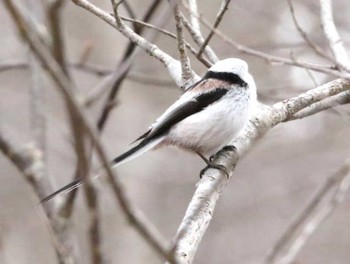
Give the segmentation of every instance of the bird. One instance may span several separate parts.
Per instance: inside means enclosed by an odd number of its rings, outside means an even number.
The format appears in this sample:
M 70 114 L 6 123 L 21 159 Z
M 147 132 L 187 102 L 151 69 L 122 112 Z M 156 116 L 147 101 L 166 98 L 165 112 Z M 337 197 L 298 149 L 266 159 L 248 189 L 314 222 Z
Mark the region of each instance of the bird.
M 256 83 L 248 70 L 248 64 L 243 60 L 236 58 L 227 58 L 217 62 L 210 67 L 202 78 L 187 88 L 181 96 L 151 125 L 147 131 L 135 140 L 138 144 L 111 161 L 111 167 L 114 168 L 131 160 L 152 149 L 157 149 L 164 146 L 175 146 L 181 149 L 192 152 L 197 154 L 206 162 L 207 166 L 221 169 L 220 165 L 214 164 L 211 159 L 207 159 L 206 156 L 211 156 L 224 147 L 240 132 L 248 121 L 250 116 L 257 101 Z M 61 188 L 42 200 L 41 202 L 48 201 L 60 193 L 69 191 L 76 188 L 83 183 L 83 179 L 79 178 Z

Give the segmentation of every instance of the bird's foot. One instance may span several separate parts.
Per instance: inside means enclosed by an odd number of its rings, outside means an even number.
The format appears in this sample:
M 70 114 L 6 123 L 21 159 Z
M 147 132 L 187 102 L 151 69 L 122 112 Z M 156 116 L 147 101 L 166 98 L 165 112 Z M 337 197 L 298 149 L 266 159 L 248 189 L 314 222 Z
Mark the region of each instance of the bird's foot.
M 206 164 L 208 165 L 203 169 L 200 172 L 200 177 L 201 179 L 203 175 L 206 171 L 207 170 L 211 168 L 219 170 L 223 172 L 224 174 L 225 172 L 226 177 L 229 178 L 229 174 L 226 169 L 223 165 L 216 164 L 212 162 Z
M 207 169 L 212 168 L 217 169 L 221 171 L 226 174 L 226 177 L 229 178 L 229 174 L 226 169 L 223 165 L 216 164 L 214 161 L 215 155 L 211 156 L 208 161 L 203 155 L 199 154 L 206 163 L 208 165 L 203 169 L 202 169 L 200 173 L 200 177 L 201 179 L 203 175 Z M 237 150 L 235 146 L 231 145 L 227 145 L 216 154 L 220 155 L 223 151 L 231 151 L 236 152 Z

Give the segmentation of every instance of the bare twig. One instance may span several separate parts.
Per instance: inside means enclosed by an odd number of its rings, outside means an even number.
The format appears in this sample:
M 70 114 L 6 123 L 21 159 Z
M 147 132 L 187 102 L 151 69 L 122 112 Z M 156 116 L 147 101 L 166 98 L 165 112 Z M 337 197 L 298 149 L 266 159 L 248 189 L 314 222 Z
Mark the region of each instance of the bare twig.
M 177 35 L 176 35 L 173 33 L 161 28 L 151 24 L 145 22 L 140 20 L 132 19 L 121 16 L 120 17 L 122 20 L 131 22 L 139 24 L 141 26 L 143 26 L 157 31 L 161 33 L 174 39 L 177 39 Z M 212 63 L 202 56 L 198 56 L 198 51 L 195 50 L 187 41 L 183 40 L 186 47 L 192 54 L 198 58 L 198 60 L 202 62 L 205 66 L 209 67 L 213 64 Z M 182 20 L 184 17 L 181 15 L 180 15 Z
M 90 224 L 89 228 L 90 250 L 91 257 L 92 263 L 96 264 L 100 264 L 104 263 L 104 259 L 102 251 L 101 242 L 101 220 L 100 222 L 101 214 L 99 204 L 98 194 L 96 189 L 92 183 L 89 177 L 86 177 L 85 183 L 84 185 L 85 197 L 88 209 L 89 215 Z
M 186 51 L 184 38 L 183 29 L 183 23 L 182 19 L 180 15 L 180 11 L 178 3 L 174 2 L 176 3 L 173 3 L 174 7 L 174 14 L 176 25 L 177 41 L 180 60 L 181 64 L 182 74 L 182 83 L 185 84 L 184 86 L 185 87 L 187 86 L 186 83 L 193 83 L 193 79 L 194 79 L 193 73 L 191 69 L 190 62 Z
M 276 244 L 267 258 L 264 263 L 269 264 L 288 264 L 292 263 L 301 248 L 312 234 L 343 200 L 350 184 L 350 176 L 349 172 L 350 168 L 350 164 L 345 164 L 332 176 L 324 183 L 316 194 L 286 230 Z
M 349 91 L 345 91 L 343 92 L 338 94 L 327 98 L 321 101 L 317 102 L 313 104 L 294 114 L 289 120 L 300 119 L 302 119 L 311 115 L 313 115 L 317 113 L 334 107 L 337 106 L 350 103 L 350 93 Z
M 297 30 L 301 36 L 304 40 L 315 53 L 323 58 L 324 58 L 335 63 L 337 62 L 335 61 L 327 55 L 325 51 L 323 50 L 318 46 L 314 43 L 312 41 L 309 37 L 307 33 L 303 30 L 299 23 L 297 19 L 292 1 L 293 0 L 287 0 L 287 2 L 289 6 L 290 12 L 292 16 L 293 22 Z
M 144 38 L 137 34 L 124 24 L 120 18 L 118 12 L 116 18 L 114 18 L 106 12 L 97 7 L 86 0 L 73 0 L 73 2 L 97 16 L 115 28 L 127 38 L 134 43 L 146 51 L 149 55 L 154 57 L 164 64 L 168 71 L 170 75 L 178 86 L 180 87 L 183 85 L 181 77 L 181 66 L 180 61 L 176 60 L 153 44 L 149 42 Z M 194 79 L 200 79 L 196 74 Z
M 168 80 L 149 76 L 140 72 L 130 71 L 126 78 L 132 81 L 139 82 L 151 85 L 162 86 L 174 86 L 174 83 L 170 79 Z M 69 63 L 69 67 L 73 67 L 79 70 L 99 76 L 111 75 L 114 71 L 110 68 L 99 64 L 85 62 L 82 64 L 79 62 L 75 63 Z M 23 69 L 27 70 L 29 65 L 28 66 L 28 62 L 22 61 L 11 61 L 0 63 L 0 71 L 15 70 Z M 85 96 L 85 104 L 88 106 L 93 103 L 94 99 L 103 93 L 103 92 L 108 90 L 95 86 L 97 87 L 94 89 Z M 210 65 L 204 65 L 209 66 Z M 106 86 L 102 85 L 104 87 Z
M 205 39 L 200 36 L 202 35 L 198 35 L 193 29 L 185 17 L 182 14 L 182 17 L 183 23 L 187 30 L 190 34 L 197 45 L 200 46 L 203 44 L 204 40 Z M 207 45 L 206 46 L 204 52 L 206 56 L 207 56 L 211 63 L 212 64 L 213 64 L 219 60 L 218 58 L 212 49 Z M 197 52 L 196 55 L 197 59 L 202 58 L 202 54 L 201 56 L 197 56 Z
M 90 229 L 89 231 L 91 252 L 93 263 L 103 263 L 103 256 L 101 251 L 100 218 L 100 214 L 98 204 L 99 202 L 97 193 L 93 184 L 91 184 L 88 178 L 84 186 L 86 199 L 88 205 L 91 221 Z M 124 55 L 115 74 L 114 73 L 112 79 L 113 83 L 107 99 L 104 105 L 97 123 L 97 128 L 101 133 L 114 105 L 115 98 L 130 68 L 131 63 L 136 56 L 135 48 L 137 47 L 134 43 L 130 43 L 126 48 Z M 143 18 L 147 22 L 155 11 L 160 2 L 159 0 L 153 1 L 153 3 Z M 134 24 L 135 33 L 140 34 L 144 28 L 138 26 L 138 24 Z M 131 8 L 125 0 L 124 4 L 132 15 L 133 13 Z M 78 190 L 74 190 L 70 195 L 71 198 L 75 196 L 74 192 Z M 76 178 L 78 178 L 80 174 L 76 174 Z
M 190 22 L 186 19 L 184 15 L 181 14 L 181 15 L 184 25 L 198 46 L 202 46 L 204 42 L 204 38 L 201 31 L 198 17 L 199 17 L 198 9 L 197 0 L 188 0 L 188 7 L 191 11 L 189 15 L 190 17 Z M 218 58 L 215 53 L 210 47 L 210 46 L 206 45 L 204 52 L 211 62 L 212 63 L 218 62 Z M 183 1 L 184 5 L 187 6 L 185 2 Z M 201 57 L 202 56 L 198 56 L 197 58 Z
M 42 181 L 37 180 L 42 176 L 40 171 L 42 170 L 42 152 L 37 147 L 32 144 L 23 147 L 16 142 L 10 137 L 10 133 L 6 133 L 5 131 L 0 131 L 0 150 L 15 166 L 25 177 L 25 178 L 31 186 L 33 190 L 39 198 L 46 197 L 52 190 L 45 185 L 42 185 Z M 69 225 L 66 225 L 66 220 L 56 215 L 56 209 L 58 202 L 44 205 L 44 209 L 47 216 L 50 220 L 52 227 L 54 231 L 52 235 L 55 242 L 55 248 L 60 262 L 67 264 L 71 264 L 75 263 L 74 256 L 72 255 L 71 240 L 71 233 L 69 229 Z
M 12 148 L 12 152 L 18 152 L 14 154 L 18 159 L 12 159 L 13 162 L 26 178 L 34 191 L 40 199 L 47 196 L 53 190 L 51 185 L 46 165 L 46 131 L 45 108 L 45 90 L 43 86 L 43 68 L 32 53 L 29 60 L 31 69 L 33 82 L 30 89 L 31 101 L 31 123 L 33 134 L 33 139 L 30 150 L 21 157 L 22 153 L 17 150 L 15 143 L 8 138 L 8 144 Z M 60 263 L 74 263 L 75 261 L 73 240 L 70 231 L 69 220 L 57 214 L 57 209 L 60 201 L 44 206 L 44 210 L 50 222 L 53 232 L 53 239 L 57 257 Z M 31 14 L 28 20 L 32 27 L 37 29 L 41 27 L 45 24 L 44 4 L 37 1 L 29 1 L 28 6 L 31 12 L 26 12 Z M 21 159 L 28 159 L 27 164 L 21 164 Z M 38 37 L 42 43 L 43 37 Z M 17 20 L 15 22 L 19 23 L 21 21 Z
M 87 134 L 93 143 L 99 158 L 106 172 L 110 182 L 119 188 L 118 191 L 114 188 L 115 194 L 122 207 L 124 214 L 133 216 L 131 224 L 132 223 L 146 241 L 148 241 L 159 254 L 164 257 L 172 263 L 175 263 L 175 261 L 168 251 L 165 241 L 157 230 L 150 223 L 145 221 L 145 218 L 140 218 L 140 212 L 130 203 L 125 195 L 119 182 L 114 176 L 109 164 L 107 157 L 98 139 L 98 136 L 94 130 L 93 126 L 87 119 L 82 106 L 80 102 L 76 99 L 76 95 L 72 92 L 75 90 L 71 88 L 72 85 L 59 66 L 52 57 L 50 53 L 47 49 L 39 40 L 37 35 L 33 33 L 32 29 L 28 28 L 28 25 L 14 4 L 9 0 L 5 0 L 6 7 L 7 7 L 15 21 L 22 36 L 28 43 L 34 53 L 47 69 L 53 80 L 57 85 L 58 91 L 64 96 L 65 100 L 69 100 L 79 118 L 77 120 L 84 125 Z
M 126 76 L 129 71 L 131 66 L 131 62 L 135 59 L 139 51 L 135 48 L 139 47 L 134 43 L 130 42 L 125 51 L 123 57 L 118 66 L 118 69 L 114 76 L 113 84 L 106 101 L 101 112 L 101 114 L 97 122 L 97 127 L 99 131 L 102 131 L 111 111 L 115 105 L 115 99 L 120 88 Z M 149 10 L 145 14 L 144 19 L 146 22 L 151 18 L 155 11 L 160 1 L 156 0 Z M 112 0 L 113 8 L 115 12 L 115 16 L 118 16 L 117 7 Z M 143 28 L 138 28 L 136 34 L 140 34 L 143 32 Z
M 324 33 L 329 42 L 329 44 L 335 59 L 341 67 L 349 72 L 350 70 L 350 64 L 348 56 L 345 48 L 336 27 L 334 23 L 332 11 L 332 4 L 331 0 L 320 0 L 321 10 L 321 21 Z
M 31 53 L 29 56 L 29 65 L 30 67 L 32 80 L 29 91 L 30 91 L 30 121 L 32 133 L 32 140 L 38 151 L 40 151 L 42 160 L 39 162 L 42 164 L 42 168 L 38 168 L 37 174 L 38 178 L 36 180 L 42 184 L 43 189 L 50 190 L 49 178 L 44 176 L 47 174 L 46 161 L 46 133 L 47 123 L 46 125 L 45 104 L 44 73 L 43 69 L 39 66 L 41 65 Z M 43 24 L 45 24 L 44 6 L 40 3 L 36 1 L 28 1 L 27 4 L 28 9 L 30 10 L 33 17 L 32 21 L 36 21 L 37 25 L 34 26 L 37 28 Z
M 215 21 L 213 25 L 213 27 L 207 37 L 204 41 L 198 52 L 198 57 L 201 56 L 202 53 L 209 42 L 214 34 L 213 28 L 214 29 L 216 29 L 219 25 L 225 13 L 228 9 L 228 6 L 230 2 L 230 0 L 224 0 L 218 13 Z
M 350 79 L 350 74 L 346 73 L 340 72 L 332 66 L 324 66 L 310 63 L 301 61 L 294 59 L 290 59 L 276 56 L 265 53 L 245 46 L 237 43 L 219 30 L 212 27 L 209 22 L 204 19 L 203 17 L 199 17 L 199 20 L 208 28 L 213 31 L 224 41 L 241 52 L 263 59 L 267 62 L 271 64 L 286 65 L 294 66 L 302 68 L 306 68 L 315 71 L 333 75 L 334 76 L 346 79 Z
M 153 76 L 149 76 L 149 74 L 147 74 L 140 72 L 135 71 L 131 71 L 128 76 L 128 80 L 141 83 L 147 85 L 157 86 L 164 87 L 175 87 L 172 81 L 168 79 L 168 80 L 164 78 L 157 78 Z
M 78 62 L 79 65 L 83 65 L 86 64 L 93 49 L 94 45 L 92 41 L 86 41 L 83 45 L 82 51 L 79 59 Z
M 20 61 L 12 60 L 14 61 L 10 61 L 2 62 L 0 65 L 0 72 L 10 71 L 11 70 L 28 69 L 29 65 L 28 62 L 24 61 Z
M 113 72 L 111 76 L 108 76 L 101 81 L 92 91 L 85 100 L 85 104 L 88 106 L 101 97 L 104 93 L 110 89 L 109 93 L 101 111 L 100 115 L 97 122 L 97 128 L 101 133 L 108 119 L 109 115 L 116 104 L 115 103 L 115 98 L 123 81 L 127 74 L 130 69 L 132 61 L 135 59 L 139 51 L 134 47 L 138 47 L 134 43 L 130 42 L 127 46 L 121 61 L 118 66 L 116 71 Z M 76 195 L 77 189 L 75 189 L 69 193 L 66 204 L 62 207 L 61 211 L 65 214 L 68 214 L 72 212 L 72 203 Z M 148 10 L 144 16 L 146 20 L 151 18 L 151 15 L 155 12 L 156 8 L 159 3 L 159 0 L 155 0 Z M 87 198 L 87 200 L 91 206 L 97 205 L 97 201 L 93 202 L 88 200 L 97 199 L 97 194 L 89 194 L 90 198 Z M 91 185 L 85 189 L 86 193 L 90 192 L 94 192 L 94 186 Z M 91 208 L 91 214 L 93 217 L 98 210 Z M 78 179 L 82 176 L 76 171 L 74 179 Z M 141 33 L 143 28 L 137 27 L 138 33 Z M 92 252 L 100 252 L 100 250 L 92 249 Z M 92 231 L 91 234 L 98 234 Z M 93 224 L 96 228 L 98 226 Z M 96 259 L 102 259 L 97 257 Z M 92 221 L 95 222 L 95 219 Z
M 51 45 L 51 52 L 53 57 L 67 77 L 69 79 L 69 72 L 65 62 L 65 50 L 62 30 L 61 25 L 61 14 L 63 5 L 65 1 L 63 0 L 53 0 L 48 7 L 48 14 L 49 26 L 52 40 Z M 78 116 L 71 103 L 67 99 L 66 105 L 69 115 L 69 121 L 74 140 L 74 146 L 77 157 L 76 172 L 77 177 L 88 178 L 89 170 L 88 145 L 87 143 L 85 129 L 81 122 L 76 122 Z M 91 258 L 94 263 L 98 264 L 102 263 L 101 245 L 100 241 L 101 233 L 100 226 L 98 221 L 100 212 L 98 205 L 98 201 L 96 192 L 93 186 L 89 184 L 89 179 L 87 179 L 85 194 L 90 215 L 90 231 L 89 233 Z M 73 211 L 74 200 L 69 197 L 66 200 L 65 212 L 63 214 L 61 207 L 58 212 L 68 218 Z M 75 197 L 74 193 L 72 197 Z
M 102 65 L 91 63 L 86 62 L 82 63 L 80 61 L 76 62 L 71 62 L 66 64 L 70 67 L 71 67 L 75 68 L 79 70 L 84 71 L 88 73 L 94 74 L 98 76 L 103 76 L 112 74 L 112 69 Z M 18 60 L 8 60 L 10 61 L 5 61 L 0 63 L 0 72 L 3 72 L 13 70 L 28 70 L 30 64 L 26 61 Z
M 197 0 L 188 0 L 188 5 L 191 11 L 189 17 L 190 15 L 190 24 L 193 30 L 194 31 L 200 36 L 203 38 L 200 27 L 200 24 L 198 18 L 199 17 Z
M 62 34 L 60 14 L 65 0 L 53 0 L 48 7 L 48 14 L 50 30 L 52 38 L 51 51 L 53 56 L 67 77 L 69 79 L 69 72 L 66 66 L 64 51 L 64 42 Z M 74 145 L 77 156 L 76 177 L 87 178 L 90 169 L 87 149 L 87 145 L 85 129 L 81 123 L 76 121 L 77 116 L 74 109 L 69 101 L 66 101 L 66 105 L 69 115 L 70 126 L 74 137 Z M 93 186 L 89 185 L 88 181 L 85 193 L 89 211 L 91 216 L 90 219 L 90 230 L 89 234 L 91 251 L 91 257 L 96 264 L 102 263 L 102 257 L 100 247 L 101 247 L 100 240 L 101 232 L 98 223 L 99 215 L 97 195 Z M 63 207 L 58 210 L 60 215 L 64 215 L 68 219 L 73 211 L 74 199 L 71 199 L 76 196 L 73 194 L 66 199 Z
M 122 3 L 126 10 L 129 15 L 132 19 L 136 19 L 136 15 L 134 11 L 129 2 L 130 1 L 124 0 L 122 2 Z M 137 24 L 133 22 L 133 27 L 134 31 L 137 31 L 138 30 L 138 26 Z
M 67 75 L 69 74 L 65 63 L 65 50 L 63 37 L 62 35 L 61 22 L 60 15 L 61 17 L 62 8 L 65 2 L 65 0 L 54 0 L 49 4 L 48 9 L 48 22 L 52 40 L 51 43 L 52 54 L 53 54 L 56 60 L 62 68 Z

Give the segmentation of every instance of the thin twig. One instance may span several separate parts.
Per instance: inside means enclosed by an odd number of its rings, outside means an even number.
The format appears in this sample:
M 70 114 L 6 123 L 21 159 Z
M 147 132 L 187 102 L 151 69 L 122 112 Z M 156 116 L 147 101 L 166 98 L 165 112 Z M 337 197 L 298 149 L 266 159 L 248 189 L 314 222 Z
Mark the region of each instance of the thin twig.
M 209 22 L 204 19 L 203 17 L 199 17 L 199 20 L 209 29 L 214 31 L 222 40 L 238 50 L 239 51 L 262 59 L 271 64 L 286 65 L 294 66 L 302 68 L 306 68 L 314 71 L 332 75 L 338 77 L 346 79 L 350 79 L 350 74 L 346 73 L 340 72 L 332 66 L 324 66 L 307 62 L 300 61 L 295 59 L 290 59 L 276 56 L 265 53 L 245 46 L 237 43 L 219 30 L 212 27 Z
M 108 177 L 109 181 L 117 186 L 119 191 L 113 188 L 115 194 L 122 207 L 124 214 L 133 216 L 132 223 L 146 241 L 148 241 L 159 254 L 164 257 L 172 263 L 175 263 L 174 258 L 168 253 L 167 244 L 158 231 L 150 223 L 145 221 L 145 218 L 140 218 L 140 212 L 130 203 L 125 195 L 118 179 L 113 176 L 113 173 L 109 165 L 109 161 L 98 139 L 98 134 L 94 131 L 94 127 L 88 120 L 83 107 L 80 102 L 76 99 L 76 95 L 72 92 L 76 89 L 71 88 L 72 84 L 52 57 L 50 53 L 45 46 L 42 45 L 37 36 L 28 25 L 25 20 L 11 0 L 5 0 L 6 7 L 7 7 L 15 21 L 22 36 L 28 43 L 34 53 L 47 69 L 53 80 L 57 85 L 57 89 L 63 96 L 65 100 L 69 100 L 76 113 L 78 116 L 77 122 L 81 122 L 84 126 L 87 134 L 92 141 L 98 156 Z
M 77 157 L 77 162 L 75 172 L 76 177 L 84 178 L 88 178 L 90 161 L 88 157 L 88 145 L 85 137 L 86 135 L 84 126 L 80 122 L 76 122 L 77 115 L 70 102 L 66 100 L 66 105 L 69 115 L 69 120 L 74 140 L 74 145 Z M 103 263 L 101 251 L 101 232 L 99 223 L 100 213 L 98 205 L 98 200 L 96 192 L 93 186 L 89 184 L 89 179 L 87 179 L 87 186 L 85 190 L 85 194 L 88 206 L 90 217 L 90 231 L 88 236 L 90 240 L 91 258 L 96 264 Z M 62 36 L 61 19 L 60 13 L 62 12 L 62 8 L 65 1 L 63 0 L 55 0 L 48 6 L 48 13 L 50 30 L 52 37 L 52 54 L 64 73 L 69 79 L 69 72 L 65 64 L 64 45 L 64 41 Z M 73 211 L 75 193 L 71 195 L 67 197 L 66 201 L 63 205 L 63 208 L 59 208 L 59 214 L 63 215 L 68 218 L 69 218 Z
M 198 18 L 199 17 L 197 0 L 188 0 L 188 5 L 191 11 L 189 17 L 190 15 L 190 24 L 193 30 L 194 31 L 200 36 L 203 38 L 200 27 L 200 24 Z
M 230 2 L 230 0 L 223 0 L 223 2 L 220 9 L 218 13 L 215 21 L 213 25 L 213 27 L 207 37 L 204 41 L 198 52 L 198 56 L 202 56 L 201 55 L 214 34 L 213 28 L 214 29 L 216 29 L 219 25 L 225 13 L 228 9 L 228 6 Z
M 163 78 L 157 78 L 148 74 L 140 72 L 135 71 L 131 71 L 128 76 L 127 75 L 128 80 L 141 83 L 145 85 L 159 86 L 162 87 L 175 87 L 173 82 L 171 80 Z
M 97 122 L 97 127 L 99 131 L 102 131 L 111 111 L 115 105 L 115 99 L 120 88 L 126 76 L 129 71 L 131 66 L 131 62 L 135 59 L 139 51 L 135 48 L 139 47 L 134 43 L 130 42 L 125 51 L 123 57 L 118 66 L 117 74 L 114 76 L 117 77 L 113 80 L 113 84 L 110 91 L 107 99 L 104 105 L 99 118 Z M 157 6 L 161 2 L 158 0 L 156 0 L 150 9 L 145 14 L 144 18 L 146 22 L 151 18 L 155 11 Z M 138 28 L 136 34 L 140 34 L 143 32 L 143 28 Z M 112 0 L 112 3 L 115 11 L 115 15 L 118 16 L 117 10 L 114 4 L 114 1 Z
M 190 61 L 187 54 L 185 46 L 184 36 L 183 31 L 183 23 L 182 19 L 180 15 L 180 11 L 178 3 L 176 2 L 177 3 L 173 3 L 174 7 L 174 14 L 176 26 L 177 40 L 177 48 L 178 48 L 181 65 L 182 73 L 182 81 L 184 84 L 189 83 L 193 83 L 193 78 L 194 78 L 192 70 L 191 71 Z M 187 85 L 183 86 L 186 87 Z
M 40 199 L 47 196 L 53 189 L 50 183 L 50 178 L 47 174 L 46 145 L 46 131 L 45 108 L 45 90 L 43 86 L 44 72 L 39 61 L 35 57 L 32 53 L 29 60 L 32 73 L 32 77 L 33 81 L 30 89 L 31 99 L 31 124 L 33 133 L 32 152 L 27 154 L 33 155 L 32 160 L 25 166 L 21 166 L 20 164 L 16 164 L 16 160 L 12 160 L 20 171 L 21 171 Z M 74 248 L 75 250 L 71 233 L 69 219 L 68 219 L 57 214 L 57 209 L 59 205 L 60 201 L 44 206 L 44 210 L 49 220 L 51 227 L 54 232 L 52 237 L 59 263 L 75 263 Z M 42 28 L 46 21 L 44 4 L 36 1 L 28 1 L 28 10 L 22 9 L 26 14 L 30 13 L 30 19 L 28 21 L 34 29 Z M 13 151 L 16 151 L 15 144 L 9 140 L 13 147 Z M 14 154 L 20 159 L 21 153 Z M 39 37 L 41 42 L 44 39 Z M 18 159 L 17 162 L 21 163 Z
M 336 61 L 326 54 L 327 53 L 314 43 L 312 41 L 307 34 L 300 25 L 297 19 L 292 1 L 293 0 L 287 0 L 287 2 L 289 6 L 290 12 L 292 16 L 293 22 L 297 30 L 301 36 L 304 40 L 316 54 L 323 58 L 324 58 L 336 64 Z
M 325 35 L 328 40 L 330 48 L 331 48 L 333 55 L 335 59 L 342 68 L 349 72 L 350 70 L 350 62 L 347 53 L 334 22 L 333 18 L 332 9 L 332 0 L 320 0 L 321 10 L 321 22 L 323 29 Z
M 10 137 L 11 133 L 7 133 L 4 131 L 0 131 L 0 150 L 14 165 L 23 175 L 32 188 L 35 193 L 39 198 L 45 197 L 52 191 L 46 185 L 42 185 L 43 182 L 36 180 L 41 177 L 40 171 L 42 167 L 42 152 L 37 147 L 32 144 L 27 145 L 19 144 Z M 56 203 L 47 204 L 42 207 L 50 221 L 53 230 L 52 234 L 56 252 L 61 263 L 72 264 L 76 262 L 75 261 L 71 248 L 72 242 L 70 226 L 66 224 L 68 219 L 60 218 L 56 213 L 56 208 L 59 202 L 57 200 Z
M 71 0 L 76 4 L 92 13 L 106 22 L 116 29 L 127 38 L 134 43 L 146 51 L 150 56 L 154 57 L 160 61 L 167 69 L 170 75 L 178 86 L 180 87 L 183 85 L 181 77 L 181 66 L 180 61 L 176 60 L 153 44 L 148 41 L 144 38 L 137 34 L 132 30 L 124 24 L 120 18 L 118 12 L 116 17 L 113 17 L 108 13 L 102 10 L 88 1 L 86 0 Z M 195 75 L 195 80 L 199 79 L 199 76 Z
M 348 190 L 350 182 L 350 176 L 349 172 L 350 168 L 350 164 L 345 164 L 333 175 L 324 183 L 316 194 L 286 230 L 276 244 L 267 258 L 264 262 L 266 264 L 288 264 L 292 263 L 298 253 L 307 240 L 312 234 L 327 218 L 333 211 L 344 199 L 345 195 Z
M 130 42 L 127 46 L 117 71 L 114 75 L 113 84 L 110 90 L 109 94 L 98 119 L 97 126 L 99 133 L 101 133 L 107 121 L 113 107 L 116 96 L 130 68 L 131 63 L 136 56 L 135 48 L 137 47 L 135 44 Z M 88 178 L 84 186 L 84 187 L 91 220 L 90 230 L 89 231 L 91 251 L 93 263 L 103 263 L 103 256 L 101 250 L 100 220 L 98 203 L 99 203 L 97 192 L 93 184 L 91 184 Z M 160 2 L 159 0 L 155 0 L 146 13 L 143 20 L 147 21 L 151 18 Z M 138 24 L 133 24 L 134 26 L 135 33 L 139 34 L 143 31 L 143 27 L 139 27 Z M 134 14 L 127 1 L 123 2 L 130 14 Z M 70 196 L 74 197 L 74 192 Z M 75 178 L 79 177 L 78 173 Z
M 129 2 L 130 1 L 124 0 L 122 2 L 122 3 L 130 17 L 133 19 L 136 19 L 136 15 L 134 11 Z M 133 29 L 134 31 L 138 31 L 138 26 L 137 24 L 133 22 L 132 25 L 133 23 Z
M 140 20 L 132 19 L 121 16 L 119 17 L 124 21 L 133 22 L 141 25 L 142 26 L 155 30 L 161 33 L 174 39 L 177 39 L 177 36 L 173 33 L 171 32 L 151 24 L 145 22 Z M 205 58 L 201 55 L 201 56 L 198 55 L 198 51 L 190 45 L 187 41 L 183 40 L 186 47 L 194 56 L 196 56 L 198 60 L 202 62 L 205 66 L 209 67 L 213 64 L 210 62 Z M 183 18 L 183 16 L 180 17 Z
M 115 105 L 115 99 L 124 79 L 127 75 L 128 71 L 130 70 L 131 64 L 139 51 L 134 43 L 130 42 L 127 46 L 120 62 L 118 66 L 116 71 L 113 72 L 111 76 L 108 76 L 101 81 L 92 91 L 85 99 L 85 105 L 89 106 L 96 101 L 109 90 L 109 93 L 101 111 L 100 115 L 97 122 L 97 127 L 100 133 L 101 133 L 106 123 L 111 112 Z M 72 212 L 72 203 L 76 195 L 77 189 L 75 189 L 69 193 L 66 204 L 61 209 L 62 213 L 66 215 Z M 153 13 L 156 9 L 160 1 L 159 0 L 155 0 L 148 10 L 145 15 L 145 19 L 150 19 Z M 87 194 L 88 191 L 94 191 L 94 187 L 90 186 L 85 189 Z M 81 177 L 77 171 L 75 174 L 74 179 L 77 179 Z M 93 198 L 98 196 L 92 193 L 90 198 L 86 200 L 95 199 Z M 143 28 L 137 27 L 138 33 L 141 33 Z M 97 200 L 96 202 L 90 202 L 91 206 L 97 203 Z M 98 210 L 93 209 L 91 215 Z M 94 248 L 91 252 L 95 252 Z M 97 249 L 96 252 L 100 252 Z
M 100 264 L 105 263 L 101 245 L 102 244 L 101 227 L 101 214 L 100 210 L 98 193 L 95 186 L 91 182 L 91 180 L 88 176 L 85 181 L 84 188 L 85 197 L 87 205 L 89 216 L 90 223 L 89 224 L 89 229 L 88 236 L 90 240 L 90 245 L 89 243 L 92 263 L 96 264 Z M 90 159 L 91 161 L 91 156 Z
M 67 75 L 69 74 L 69 73 L 66 67 L 65 60 L 65 49 L 62 30 L 61 25 L 61 20 L 60 15 L 61 17 L 62 8 L 65 2 L 65 0 L 54 0 L 49 4 L 48 11 L 48 15 L 47 15 L 50 32 L 51 38 L 51 45 L 52 53 L 59 64 Z
M 188 8 L 192 11 L 189 13 L 190 19 L 190 21 L 187 20 L 183 14 L 181 14 L 181 17 L 185 27 L 190 34 L 192 38 L 199 47 L 203 45 L 204 41 L 204 38 L 201 31 L 200 27 L 199 18 L 198 20 L 199 14 L 198 9 L 197 0 L 188 0 Z M 211 63 L 215 63 L 219 60 L 215 53 L 211 48 L 210 46 L 206 45 L 204 52 L 211 62 Z M 187 6 L 184 0 L 183 2 L 185 6 Z M 201 57 L 200 55 L 196 58 Z

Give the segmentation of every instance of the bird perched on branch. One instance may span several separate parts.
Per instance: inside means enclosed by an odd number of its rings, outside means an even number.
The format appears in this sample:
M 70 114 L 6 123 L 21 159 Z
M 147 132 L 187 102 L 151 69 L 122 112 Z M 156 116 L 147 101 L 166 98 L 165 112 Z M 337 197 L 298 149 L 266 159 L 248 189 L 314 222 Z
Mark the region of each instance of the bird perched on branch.
M 242 129 L 249 119 L 250 114 L 256 101 L 256 86 L 253 78 L 248 71 L 248 66 L 245 61 L 235 58 L 229 58 L 217 62 L 209 69 L 202 79 L 190 86 L 175 103 L 168 108 L 150 127 L 146 132 L 137 139 L 139 143 L 129 150 L 112 160 L 111 166 L 116 167 L 135 158 L 149 150 L 158 148 L 163 146 L 172 145 L 198 154 L 207 164 L 210 167 L 221 169 L 220 165 L 213 164 L 206 156 L 210 156 L 214 154 L 229 143 Z M 71 190 L 80 185 L 84 181 L 78 178 L 41 201 L 47 201 L 62 192 Z

